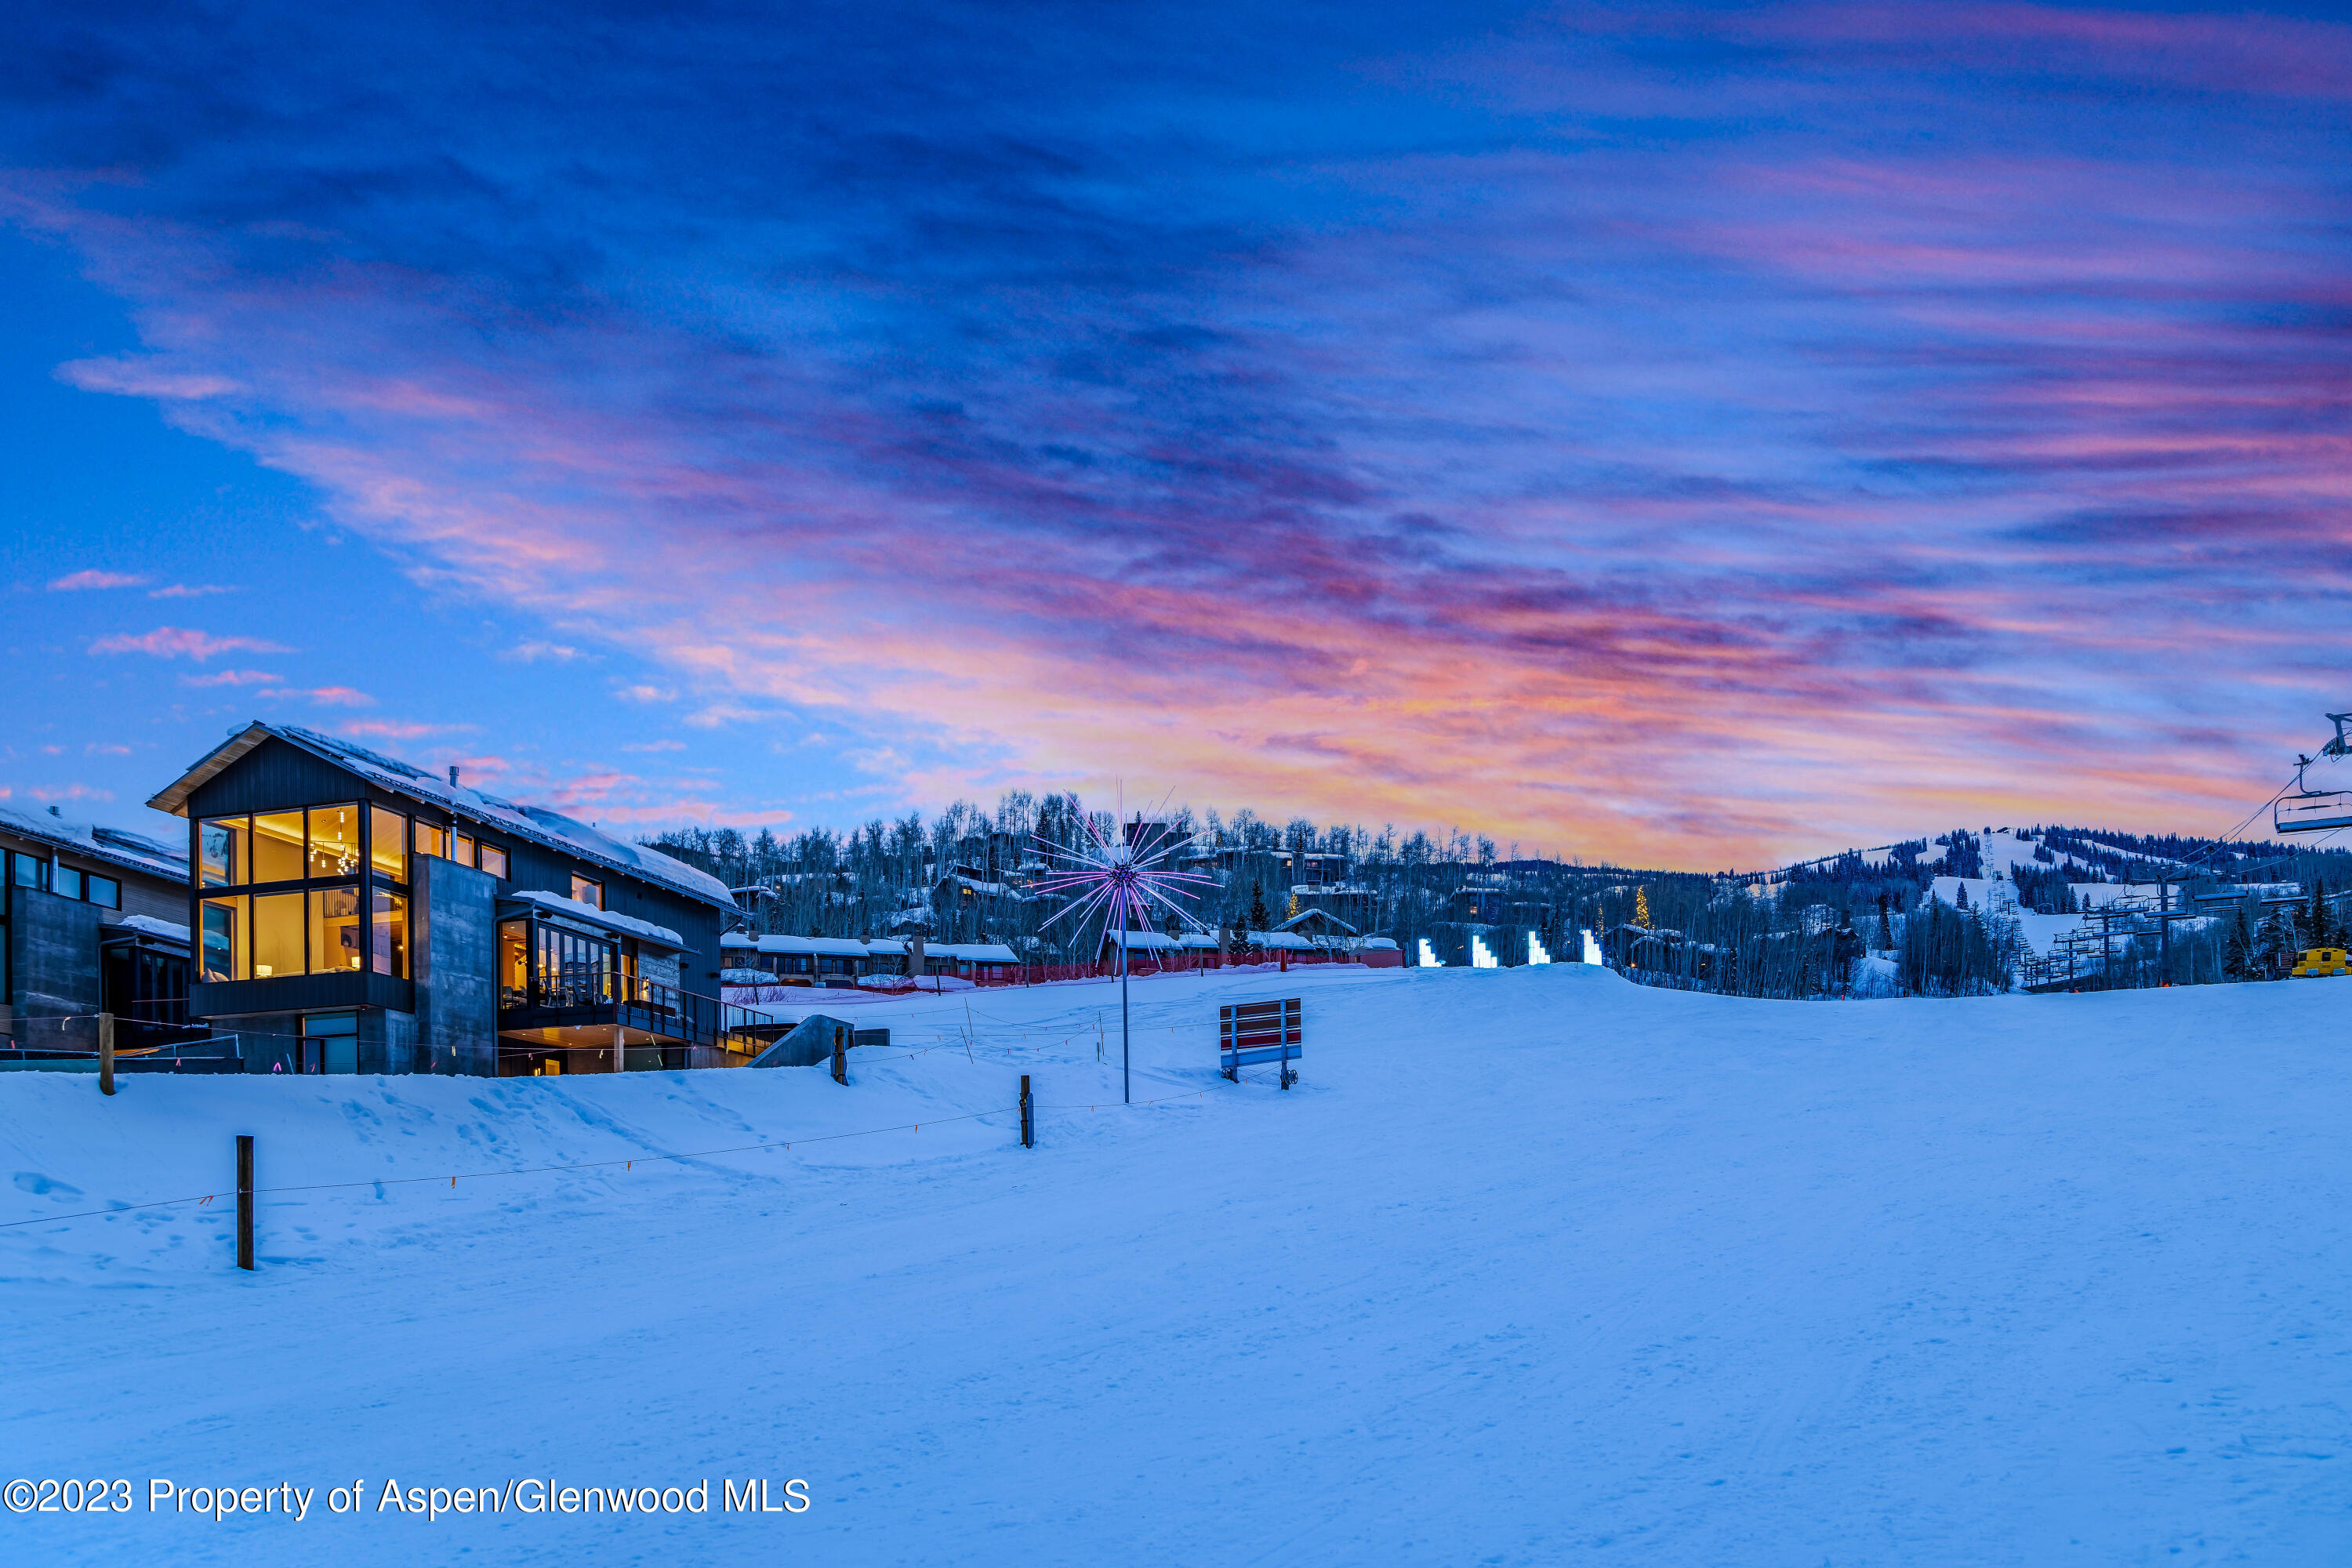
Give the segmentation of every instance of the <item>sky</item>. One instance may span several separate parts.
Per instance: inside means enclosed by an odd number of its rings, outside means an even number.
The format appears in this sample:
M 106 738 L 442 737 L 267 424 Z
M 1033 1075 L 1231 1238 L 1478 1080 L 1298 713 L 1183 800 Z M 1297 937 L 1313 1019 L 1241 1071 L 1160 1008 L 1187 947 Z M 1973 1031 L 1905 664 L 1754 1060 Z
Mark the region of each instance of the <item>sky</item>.
M 2351 700 L 2347 505 L 2352 499 L 2352 28 L 2329 12 L 2093 5 L 860 5 L 32 6 L 0 70 L 0 792 L 136 826 L 151 794 L 249 718 L 320 727 L 614 827 L 840 825 L 1017 786 L 1485 833 L 1529 851 L 1679 868 L 1747 866 L 1948 828 L 2037 821 L 2214 834 L 2242 820 Z

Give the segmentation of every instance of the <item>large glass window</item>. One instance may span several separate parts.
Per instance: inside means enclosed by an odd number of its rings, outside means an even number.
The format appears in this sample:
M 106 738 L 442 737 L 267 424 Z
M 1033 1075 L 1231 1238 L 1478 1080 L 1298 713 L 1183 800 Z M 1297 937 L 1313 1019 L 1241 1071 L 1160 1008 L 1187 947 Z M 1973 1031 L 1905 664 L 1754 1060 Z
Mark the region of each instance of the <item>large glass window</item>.
M 350 877 L 359 871 L 361 808 L 357 804 L 312 808 L 309 813 L 309 840 L 308 876 L 318 879 Z
M 37 889 L 47 887 L 47 863 L 45 859 L 24 854 L 12 854 L 13 879 L 16 886 Z
M 309 893 L 310 972 L 315 973 L 347 972 L 363 969 L 366 963 L 359 918 L 359 896 L 356 888 L 343 887 L 314 889 Z
M 373 969 L 375 973 L 403 979 L 409 977 L 409 958 L 407 917 L 408 900 L 403 896 L 378 887 L 373 893 Z
M 484 842 L 479 847 L 479 869 L 501 881 L 509 878 L 509 862 L 506 851 Z
M 601 883 L 573 874 L 571 878 L 571 897 L 575 900 L 599 909 L 603 909 L 603 888 Z
M 249 978 L 246 925 L 247 900 L 242 896 L 207 899 L 201 907 L 201 951 L 202 978 L 207 981 L 231 981 Z
M 304 896 L 298 892 L 256 897 L 252 901 L 252 977 L 257 978 L 280 977 L 305 973 Z
M 85 879 L 85 896 L 89 902 L 116 910 L 121 909 L 121 886 L 118 880 L 91 874 Z
M 447 858 L 450 855 L 450 837 L 447 828 L 429 824 L 420 819 L 415 822 L 415 852 L 419 855 Z
M 473 839 L 461 830 L 453 836 L 451 858 L 462 865 L 472 867 L 475 863 L 475 844 Z
M 66 898 L 79 899 L 83 896 L 83 875 L 79 869 L 60 865 L 54 868 L 54 885 L 52 890 Z
M 499 927 L 498 968 L 499 986 L 499 1005 L 502 1009 L 530 1005 L 528 935 L 530 921 L 522 920 L 502 921 Z
M 300 880 L 304 874 L 304 834 L 302 811 L 259 814 L 253 817 L 249 842 L 251 881 L 257 883 Z
M 538 928 L 540 1005 L 546 1006 L 583 1006 L 612 1000 L 615 953 L 612 943 L 542 923 Z
M 207 887 L 245 885 L 253 879 L 247 873 L 247 844 L 250 829 L 247 817 L 207 819 L 200 824 L 198 838 L 201 885 Z
M 402 815 L 377 807 L 371 807 L 371 862 L 376 871 L 404 884 L 408 880 L 407 819 Z

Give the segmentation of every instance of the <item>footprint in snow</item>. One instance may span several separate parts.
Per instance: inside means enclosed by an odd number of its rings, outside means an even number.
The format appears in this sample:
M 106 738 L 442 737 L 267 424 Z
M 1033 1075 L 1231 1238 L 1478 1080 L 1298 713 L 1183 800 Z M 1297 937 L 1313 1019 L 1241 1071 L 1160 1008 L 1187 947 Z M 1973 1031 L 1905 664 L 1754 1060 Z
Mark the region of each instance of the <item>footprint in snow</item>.
M 19 1190 L 34 1195 L 58 1194 L 61 1200 L 82 1195 L 81 1189 L 37 1173 L 20 1172 L 14 1174 L 14 1184 Z

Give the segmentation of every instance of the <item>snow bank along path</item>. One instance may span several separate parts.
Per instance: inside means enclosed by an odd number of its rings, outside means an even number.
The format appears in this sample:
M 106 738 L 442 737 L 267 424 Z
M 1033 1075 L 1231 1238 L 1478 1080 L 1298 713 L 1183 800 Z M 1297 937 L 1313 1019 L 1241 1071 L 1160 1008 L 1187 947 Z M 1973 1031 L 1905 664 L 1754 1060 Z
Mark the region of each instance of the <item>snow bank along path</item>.
M 893 1052 L 859 1052 L 846 1089 L 817 1069 L 530 1080 L 127 1079 L 111 1102 L 85 1076 L 0 1075 L 0 1220 L 227 1188 L 232 1133 L 256 1133 L 263 1186 L 563 1163 L 919 1123 L 914 1130 L 758 1152 L 536 1175 L 278 1194 L 261 1206 L 257 1273 L 232 1269 L 230 1201 L 0 1230 L 7 1362 L 0 1434 L 6 1474 L 319 1488 L 310 1519 L 0 1515 L 8 1562 L 985 1563 L 1982 1563 L 2339 1561 L 2351 1542 L 2343 1131 L 2350 1104 L 2336 990 L 2300 984 L 1956 1003 L 1768 1004 L 1639 989 L 1591 968 L 1557 967 L 1160 979 L 1136 984 L 1139 1097 L 1191 1097 L 1114 1112 L 1116 990 L 1066 985 L 890 1003 Z M 330 1517 L 326 1489 L 358 1479 L 457 1488 L 513 1476 L 584 1486 L 713 1484 L 709 1516 Z M 1299 1089 L 1217 1079 L 1212 1038 L 1218 999 L 1302 994 L 1309 1036 Z M 805 1478 L 814 1505 L 801 1516 L 718 1513 L 720 1477 Z M 1020 1151 L 1010 1107 L 1023 1070 L 1038 1088 L 1041 1148 Z

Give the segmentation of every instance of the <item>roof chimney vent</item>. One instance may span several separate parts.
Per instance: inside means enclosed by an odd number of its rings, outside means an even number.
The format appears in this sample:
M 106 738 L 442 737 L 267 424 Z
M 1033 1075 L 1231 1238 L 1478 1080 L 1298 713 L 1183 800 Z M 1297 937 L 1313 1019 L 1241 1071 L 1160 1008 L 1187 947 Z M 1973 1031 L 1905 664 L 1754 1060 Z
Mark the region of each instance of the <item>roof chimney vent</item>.
M 448 778 L 451 787 L 457 787 L 459 781 L 459 768 L 457 764 L 450 764 L 448 768 Z
M 61 813 L 59 807 L 53 804 L 48 806 L 48 813 L 53 816 L 61 816 Z

